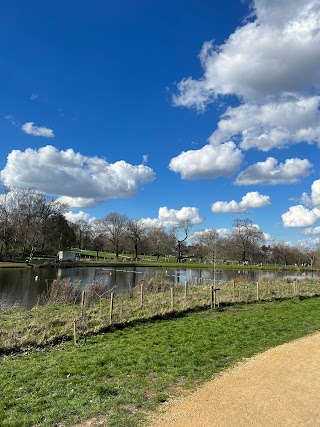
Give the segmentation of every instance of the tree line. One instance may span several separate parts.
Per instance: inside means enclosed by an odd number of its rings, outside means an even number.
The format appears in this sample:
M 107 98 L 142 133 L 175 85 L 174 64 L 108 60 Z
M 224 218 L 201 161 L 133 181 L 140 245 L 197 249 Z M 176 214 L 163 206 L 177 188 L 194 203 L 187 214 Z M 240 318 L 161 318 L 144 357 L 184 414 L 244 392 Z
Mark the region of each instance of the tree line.
M 262 231 L 248 219 L 234 219 L 231 232 L 221 236 L 215 228 L 191 234 L 192 224 L 187 220 L 182 221 L 175 226 L 167 228 L 156 225 L 151 226 L 140 220 L 132 219 L 125 215 L 115 212 L 111 213 L 91 223 L 84 220 L 69 222 L 64 215 L 68 207 L 63 204 L 32 189 L 5 189 L 0 197 L 0 259 L 25 259 L 36 254 L 46 255 L 54 255 L 60 250 L 75 248 L 96 251 L 97 257 L 101 251 L 113 252 L 116 259 L 122 254 L 132 254 L 131 259 L 138 260 L 140 255 L 151 255 L 157 258 L 167 257 L 178 262 L 191 261 L 216 263 L 215 262 L 249 264 L 308 265 L 314 267 L 318 250 L 301 245 L 289 245 L 282 242 L 277 242 L 267 245 Z

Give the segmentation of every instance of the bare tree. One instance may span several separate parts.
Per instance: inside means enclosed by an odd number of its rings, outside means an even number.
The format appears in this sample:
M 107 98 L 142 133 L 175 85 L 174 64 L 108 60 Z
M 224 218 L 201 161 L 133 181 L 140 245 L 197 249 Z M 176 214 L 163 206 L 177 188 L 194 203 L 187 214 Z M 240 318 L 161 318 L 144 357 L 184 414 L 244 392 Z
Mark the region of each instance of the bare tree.
M 172 229 L 173 235 L 175 236 L 177 248 L 177 262 L 180 263 L 184 259 L 183 252 L 183 244 L 187 239 L 192 226 L 191 222 L 189 219 L 185 219 L 187 220 L 180 221 L 178 225 Z
M 99 234 L 95 236 L 92 241 L 92 249 L 96 251 L 96 256 L 98 259 L 99 255 L 99 252 L 103 250 L 105 248 L 106 244 L 106 240 L 102 234 Z
M 5 186 L 1 195 L 0 204 L 0 242 L 1 246 L 0 253 L 0 257 L 2 258 L 3 253 L 6 252 L 12 242 L 14 234 L 14 225 L 10 220 L 9 191 L 11 191 L 7 188 Z
M 133 249 L 134 253 L 133 257 L 136 262 L 138 259 L 138 246 L 141 242 L 141 241 L 145 234 L 145 228 L 142 223 L 136 220 L 129 220 L 127 223 L 127 236 L 133 245 Z
M 156 256 L 158 262 L 161 255 L 162 256 L 171 255 L 175 253 L 176 240 L 172 233 L 167 233 L 163 227 L 155 226 L 150 226 L 146 228 L 146 235 L 143 243 L 145 249 L 148 253 Z
M 56 252 L 60 250 L 64 250 L 69 248 L 75 246 L 76 242 L 76 237 L 73 229 L 68 222 L 64 215 L 60 213 L 54 213 L 47 218 L 45 230 L 46 228 L 45 246 L 42 247 L 42 249 L 50 250 L 50 252 Z
M 254 255 L 259 251 L 259 245 L 264 241 L 264 237 L 263 233 L 258 226 L 254 225 L 250 219 L 236 219 L 233 223 L 233 231 L 231 235 L 231 241 L 235 248 L 237 248 L 242 262 L 246 262 L 249 257 L 252 263 Z
M 1 249 L 1 254 L 6 253 L 7 255 L 24 257 L 33 253 L 38 248 L 43 249 L 49 245 L 52 248 L 58 248 L 60 240 L 53 241 L 53 232 L 57 230 L 58 223 L 53 231 L 51 225 L 53 216 L 61 215 L 65 208 L 61 203 L 42 194 L 33 189 L 18 189 L 4 189 L 3 193 L 0 197 L 0 222 L 2 231 L 0 235 Z M 61 227 L 63 222 L 60 222 Z
M 76 246 L 80 249 L 85 249 L 89 248 L 92 240 L 92 232 L 90 224 L 86 221 L 82 219 L 79 220 L 71 224 L 72 227 L 75 233 L 77 241 Z
M 194 240 L 199 247 L 198 249 L 200 254 L 201 254 L 202 258 L 207 258 L 211 262 L 216 261 L 218 252 L 218 243 L 219 235 L 217 231 L 213 229 L 208 229 L 210 230 L 205 230 L 196 234 Z
M 126 232 L 127 230 L 128 216 L 114 212 L 107 215 L 102 221 L 103 226 L 104 230 L 104 234 L 107 240 L 108 240 L 112 243 L 113 251 L 118 259 L 120 253 L 124 247 Z

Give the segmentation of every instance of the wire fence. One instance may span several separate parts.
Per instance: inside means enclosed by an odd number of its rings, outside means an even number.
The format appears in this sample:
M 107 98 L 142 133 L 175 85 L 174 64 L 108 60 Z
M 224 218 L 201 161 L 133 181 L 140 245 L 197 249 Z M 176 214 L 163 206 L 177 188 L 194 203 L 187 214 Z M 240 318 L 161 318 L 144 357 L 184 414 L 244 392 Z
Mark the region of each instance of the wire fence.
M 320 295 L 320 280 L 277 280 L 264 278 L 257 282 L 249 282 L 241 280 L 234 280 L 227 282 L 219 282 L 213 279 L 190 279 L 181 284 L 174 284 L 168 281 L 165 276 L 158 275 L 150 278 L 145 277 L 134 287 L 120 294 L 116 293 L 116 288 L 100 293 L 95 292 L 96 298 L 92 298 L 90 291 L 87 300 L 85 295 L 82 300 L 81 316 L 75 322 L 79 337 L 87 334 L 89 323 L 94 321 L 101 329 L 114 325 L 122 325 L 136 320 L 168 315 L 175 312 L 181 312 L 199 308 L 210 308 L 214 310 L 219 308 L 223 305 L 238 303 L 248 303 L 298 297 L 308 297 Z
M 144 274 L 135 287 L 130 287 L 124 292 L 117 292 L 117 288 L 108 289 L 105 283 L 96 282 L 84 290 L 67 279 L 57 280 L 50 284 L 48 294 L 39 299 L 38 303 L 32 310 L 18 309 L 13 317 L 12 310 L 0 311 L 0 350 L 5 351 L 12 348 L 19 348 L 29 345 L 43 345 L 73 339 L 74 343 L 79 345 L 90 335 L 100 333 L 116 327 L 122 327 L 136 321 L 170 316 L 193 309 L 204 308 L 215 310 L 220 309 L 226 304 L 247 303 L 299 297 L 320 296 L 320 280 L 312 279 L 296 280 L 278 280 L 265 277 L 257 282 L 252 282 L 238 279 L 226 282 L 207 279 L 190 279 L 181 284 L 172 284 L 164 274 L 150 276 Z

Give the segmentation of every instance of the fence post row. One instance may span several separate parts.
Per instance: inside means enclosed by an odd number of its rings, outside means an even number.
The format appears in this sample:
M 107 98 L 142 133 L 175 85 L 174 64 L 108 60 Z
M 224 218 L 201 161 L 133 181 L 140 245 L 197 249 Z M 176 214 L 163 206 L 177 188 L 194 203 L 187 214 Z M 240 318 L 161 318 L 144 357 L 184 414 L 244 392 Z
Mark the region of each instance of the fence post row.
M 303 283 L 296 279 L 282 282 L 272 280 L 267 283 L 263 281 L 249 281 L 239 282 L 234 279 L 226 284 L 222 284 L 221 288 L 216 288 L 216 282 L 196 279 L 195 281 L 185 280 L 183 284 L 176 285 L 171 283 L 164 286 L 157 287 L 153 286 L 149 288 L 145 280 L 140 281 L 134 289 L 130 288 L 127 298 L 134 298 L 128 306 L 126 307 L 126 297 L 120 298 L 120 302 L 115 308 L 115 287 L 100 295 L 94 291 L 99 298 L 100 308 L 100 317 L 104 318 L 104 323 L 111 325 L 123 319 L 123 307 L 128 308 L 125 315 L 128 319 L 143 315 L 138 310 L 143 308 L 150 310 L 150 315 L 157 314 L 158 309 L 154 304 L 158 304 L 157 298 L 149 298 L 149 292 L 161 293 L 160 304 L 160 311 L 168 312 L 170 306 L 171 313 L 176 309 L 185 309 L 194 307 L 198 304 L 202 303 L 206 305 L 208 300 L 207 290 L 209 287 L 210 297 L 210 305 L 211 309 L 219 308 L 221 296 L 223 302 L 234 302 L 259 301 L 274 297 L 289 296 L 293 298 L 298 295 L 304 293 L 305 287 Z M 73 339 L 74 345 L 79 345 L 85 332 L 82 330 L 84 324 L 86 311 L 91 318 L 89 293 L 82 290 L 80 304 L 81 312 L 81 316 L 70 320 L 71 338 L 73 333 Z M 110 299 L 109 312 L 103 317 L 102 308 L 102 296 L 110 292 Z M 206 302 L 202 302 L 204 297 Z

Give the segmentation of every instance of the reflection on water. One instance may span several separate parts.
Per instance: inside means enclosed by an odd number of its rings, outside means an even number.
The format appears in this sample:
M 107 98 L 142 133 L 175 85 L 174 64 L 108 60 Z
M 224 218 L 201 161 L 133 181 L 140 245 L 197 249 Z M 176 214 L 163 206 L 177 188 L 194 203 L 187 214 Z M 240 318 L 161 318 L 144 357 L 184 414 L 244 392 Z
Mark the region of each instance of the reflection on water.
M 124 290 L 135 287 L 143 277 L 145 279 L 156 274 L 163 275 L 174 284 L 183 284 L 187 280 L 191 280 L 198 283 L 202 280 L 206 279 L 220 281 L 228 281 L 238 277 L 246 277 L 251 281 L 257 281 L 266 276 L 270 278 L 318 278 L 320 277 L 318 273 L 307 273 L 291 272 L 279 273 L 259 271 L 227 270 L 214 272 L 212 269 L 194 270 L 186 268 L 182 269 L 171 268 L 163 269 L 152 267 L 103 268 L 89 267 L 83 267 L 81 268 L 74 268 L 56 269 L 52 268 L 44 269 L 0 269 L 0 302 L 12 305 L 17 302 L 24 307 L 32 307 L 37 301 L 38 297 L 47 292 L 49 287 L 53 280 L 58 279 L 68 278 L 73 282 L 80 285 L 84 289 L 94 282 L 100 282 L 106 285 L 107 289 L 115 288 L 117 292 L 121 293 Z

